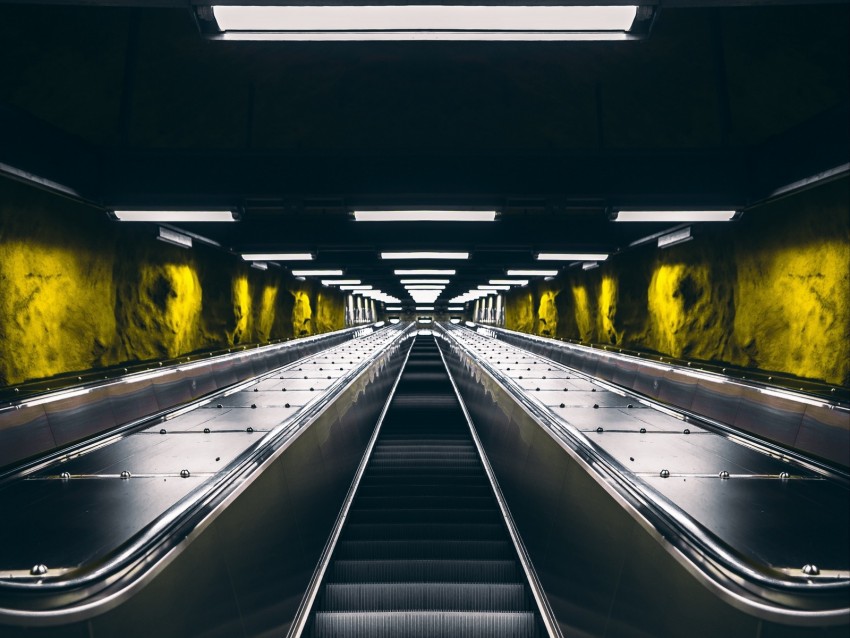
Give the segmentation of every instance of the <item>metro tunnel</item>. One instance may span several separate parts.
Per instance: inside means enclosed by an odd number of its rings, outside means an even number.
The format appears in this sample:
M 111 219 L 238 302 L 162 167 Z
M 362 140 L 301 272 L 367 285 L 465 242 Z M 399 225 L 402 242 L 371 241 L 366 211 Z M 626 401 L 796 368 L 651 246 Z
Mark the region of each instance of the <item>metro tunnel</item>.
M 150 0 L 0 1 L 0 637 L 63 637 L 622 638 L 848 636 L 850 618 L 850 3 L 842 0 L 690 0 L 439 3 Z

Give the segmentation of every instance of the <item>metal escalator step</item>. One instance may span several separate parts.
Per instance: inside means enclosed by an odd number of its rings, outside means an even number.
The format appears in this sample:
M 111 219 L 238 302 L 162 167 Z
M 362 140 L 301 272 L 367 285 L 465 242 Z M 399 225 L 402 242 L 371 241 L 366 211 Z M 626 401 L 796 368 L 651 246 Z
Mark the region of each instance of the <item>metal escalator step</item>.
M 348 523 L 369 523 L 373 524 L 386 523 L 404 523 L 413 524 L 436 523 L 501 523 L 501 514 L 496 508 L 488 508 L 484 510 L 459 510 L 435 508 L 421 509 L 402 508 L 394 510 L 368 510 L 351 509 L 348 518 Z
M 447 483 L 425 484 L 407 484 L 361 485 L 356 498 L 419 497 L 441 497 L 445 498 L 456 497 L 468 497 L 492 498 L 492 493 L 487 486 L 479 483 L 468 485 L 465 481 L 454 485 Z
M 530 612 L 459 612 L 410 611 L 406 612 L 320 612 L 315 615 L 312 635 L 316 638 L 399 638 L 535 638 L 539 635 L 538 624 L 534 614 Z
M 326 585 L 321 595 L 318 608 L 324 611 L 404 611 L 413 610 L 478 611 L 495 611 L 504 612 L 532 610 L 532 603 L 522 583 L 424 583 L 412 582 L 408 583 L 354 583 Z
M 339 559 L 357 559 L 361 560 L 382 559 L 459 559 L 474 560 L 478 559 L 489 560 L 516 559 L 516 552 L 509 541 L 421 540 L 410 541 L 406 540 L 373 540 L 371 541 L 340 541 L 334 556 Z
M 364 582 L 465 582 L 508 583 L 519 582 L 524 576 L 516 559 L 506 560 L 336 560 L 331 563 L 326 574 L 325 582 L 347 583 Z
M 414 496 L 395 495 L 386 497 L 376 496 L 357 497 L 353 505 L 355 509 L 383 509 L 420 507 L 433 508 L 438 507 L 444 509 L 485 509 L 493 506 L 493 498 L 473 496 L 468 497 L 447 495 L 437 496 Z
M 402 475 L 379 474 L 364 476 L 360 484 L 361 489 L 367 487 L 388 485 L 393 486 L 408 486 L 425 485 L 434 486 L 443 485 L 454 486 L 458 484 L 457 478 L 453 476 L 442 476 L 435 474 L 406 473 Z M 486 487 L 489 491 L 489 484 L 485 476 L 482 472 L 479 476 L 469 476 L 463 479 L 463 485 Z
M 454 448 L 447 446 L 443 449 L 423 450 L 376 449 L 372 454 L 371 462 L 388 460 L 397 461 L 425 461 L 433 459 L 451 461 L 455 459 L 463 461 L 478 461 L 478 456 L 475 451 L 464 448 Z
M 419 448 L 427 450 L 434 449 L 441 449 L 445 447 L 449 447 L 475 450 L 473 443 L 469 437 L 459 438 L 460 437 L 439 439 L 434 437 L 422 438 L 417 439 L 413 438 L 392 438 L 388 436 L 381 438 L 380 449 L 398 449 Z
M 506 531 L 503 525 L 495 523 L 473 524 L 455 523 L 433 524 L 409 524 L 405 523 L 395 524 L 382 523 L 378 524 L 359 523 L 346 525 L 343 540 L 369 540 L 377 538 L 388 540 L 415 539 L 433 539 L 437 538 L 463 540 L 504 540 L 506 536 Z

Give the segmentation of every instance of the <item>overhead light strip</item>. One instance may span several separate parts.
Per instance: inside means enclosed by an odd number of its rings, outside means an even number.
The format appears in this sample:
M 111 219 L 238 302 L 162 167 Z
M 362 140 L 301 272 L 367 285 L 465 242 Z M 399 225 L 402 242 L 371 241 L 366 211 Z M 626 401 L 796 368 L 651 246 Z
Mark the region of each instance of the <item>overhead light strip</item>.
M 615 212 L 612 216 L 612 221 L 623 222 L 725 222 L 733 220 L 738 216 L 738 212 L 734 210 L 690 210 L 666 211 L 632 210 Z
M 400 276 L 417 276 L 421 275 L 426 276 L 450 276 L 456 274 L 456 270 L 452 269 L 396 269 L 393 274 Z
M 309 253 L 243 253 L 242 258 L 247 261 L 309 261 L 314 259 L 313 255 Z
M 381 252 L 381 258 L 387 260 L 410 259 L 410 260 L 425 259 L 464 260 L 469 259 L 469 252 L 449 252 L 427 251 L 406 251 L 404 252 Z
M 166 223 L 183 222 L 234 222 L 239 220 L 237 214 L 231 210 L 115 210 L 110 212 L 111 216 L 120 221 L 129 222 L 162 222 Z
M 213 6 L 211 16 L 208 7 L 198 10 L 199 21 L 210 37 L 234 40 L 329 41 L 421 40 L 498 41 L 626 40 L 638 37 L 641 26 L 651 23 L 651 11 L 642 12 L 638 21 L 638 6 L 492 6 L 440 5 L 388 5 L 384 6 Z
M 513 269 L 511 270 L 507 270 L 507 276 L 530 277 L 536 277 L 540 276 L 544 277 L 551 276 L 555 276 L 558 274 L 558 270 L 545 270 L 523 269 Z
M 605 261 L 608 257 L 608 253 L 539 253 L 536 257 L 537 260 L 544 261 Z
M 298 270 L 294 269 L 290 272 L 292 272 L 293 276 L 317 276 L 322 277 L 343 276 L 343 270 L 334 270 L 330 269 L 324 270 Z
M 490 222 L 495 221 L 496 211 L 474 211 L 422 210 L 392 211 L 370 210 L 360 210 L 353 213 L 355 221 L 366 222 Z

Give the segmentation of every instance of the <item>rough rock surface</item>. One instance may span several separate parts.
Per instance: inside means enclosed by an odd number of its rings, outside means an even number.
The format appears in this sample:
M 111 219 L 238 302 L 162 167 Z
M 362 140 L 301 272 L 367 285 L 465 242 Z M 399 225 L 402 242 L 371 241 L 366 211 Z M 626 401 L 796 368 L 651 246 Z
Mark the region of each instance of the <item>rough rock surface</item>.
M 536 287 L 512 291 L 506 302 L 506 326 L 512 329 L 660 353 L 680 358 L 710 361 L 850 386 L 850 180 L 844 179 L 751 210 L 733 224 L 701 225 L 692 241 L 662 251 L 651 245 L 617 255 L 591 271 L 571 269 L 554 281 L 538 283 Z
M 0 180 L 0 385 L 143 360 L 170 358 L 199 350 L 313 334 L 343 328 L 343 299 L 339 292 L 316 288 L 313 283 L 285 280 L 281 273 L 257 271 L 231 256 L 199 244 L 190 251 L 156 241 L 150 225 L 110 223 L 102 212 L 5 180 Z

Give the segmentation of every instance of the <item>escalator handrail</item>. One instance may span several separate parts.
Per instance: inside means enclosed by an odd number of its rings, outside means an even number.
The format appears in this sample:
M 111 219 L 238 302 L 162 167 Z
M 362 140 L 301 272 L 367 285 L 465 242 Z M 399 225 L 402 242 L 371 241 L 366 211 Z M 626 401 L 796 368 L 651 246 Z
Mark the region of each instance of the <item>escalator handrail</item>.
M 439 333 L 467 358 L 468 362 L 486 371 L 501 388 L 528 412 L 561 447 L 583 466 L 594 479 L 610 494 L 681 563 L 711 589 L 742 609 L 765 617 L 795 622 L 803 625 L 846 622 L 850 607 L 823 609 L 806 609 L 803 599 L 797 607 L 784 606 L 772 600 L 770 594 L 775 591 L 786 600 L 789 595 L 802 599 L 806 595 L 841 597 L 843 606 L 850 592 L 850 580 L 831 582 L 814 582 L 804 579 L 781 579 L 757 569 L 713 536 L 688 514 L 649 487 L 629 478 L 630 472 L 576 429 L 561 423 L 535 402 L 529 399 L 518 384 L 486 361 L 470 353 L 452 333 L 464 327 L 437 325 Z M 594 378 L 552 361 L 553 365 L 587 379 Z
M 397 333 L 380 349 L 335 380 L 323 394 L 254 442 L 209 481 L 174 504 L 132 538 L 98 563 L 48 579 L 0 579 L 0 595 L 17 602 L 22 600 L 21 595 L 38 595 L 40 607 L 23 609 L 7 606 L 0 601 L 0 619 L 13 618 L 18 622 L 37 624 L 57 624 L 85 618 L 118 605 L 137 588 L 164 568 L 193 539 L 210 524 L 222 507 L 242 493 L 268 463 L 278 457 L 301 432 L 365 371 L 383 357 L 391 356 L 405 334 L 415 327 L 411 324 L 391 326 L 384 329 Z M 237 387 L 244 387 L 295 364 L 290 364 L 238 384 Z M 235 392 L 233 386 L 214 395 Z M 50 604 L 60 598 L 61 606 Z

